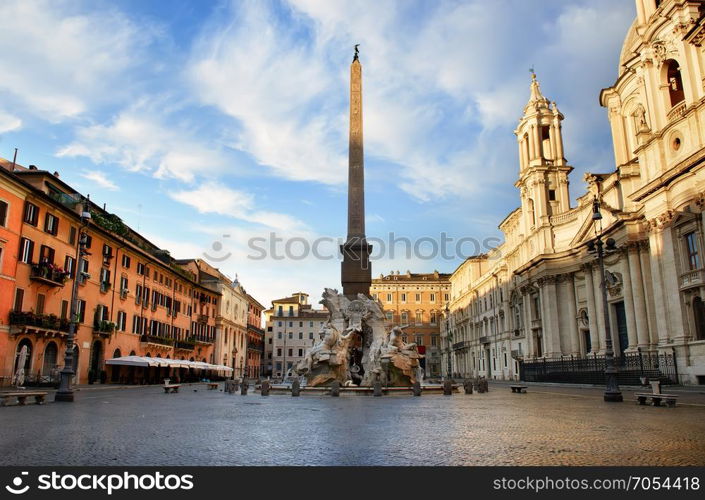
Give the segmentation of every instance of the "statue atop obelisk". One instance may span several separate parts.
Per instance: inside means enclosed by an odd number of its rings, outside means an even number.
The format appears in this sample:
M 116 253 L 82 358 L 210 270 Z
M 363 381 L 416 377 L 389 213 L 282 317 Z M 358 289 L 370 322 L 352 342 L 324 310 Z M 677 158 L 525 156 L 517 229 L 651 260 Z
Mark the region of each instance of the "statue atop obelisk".
M 371 268 L 369 258 L 372 247 L 367 243 L 365 233 L 364 172 L 363 137 L 362 104 L 362 70 L 358 55 L 359 55 L 358 45 L 355 45 L 355 52 L 350 71 L 350 116 L 349 149 L 348 204 L 348 225 L 347 240 L 341 247 L 343 258 L 341 269 L 341 278 L 343 290 L 343 294 L 351 298 L 355 298 L 359 292 L 369 296 L 371 281 Z

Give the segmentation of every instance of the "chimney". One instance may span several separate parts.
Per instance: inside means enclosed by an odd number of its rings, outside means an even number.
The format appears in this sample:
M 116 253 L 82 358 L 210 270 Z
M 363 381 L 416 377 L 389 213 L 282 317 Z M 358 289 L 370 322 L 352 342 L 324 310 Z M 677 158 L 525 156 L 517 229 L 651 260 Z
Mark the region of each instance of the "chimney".
M 57 178 L 61 177 L 60 176 L 59 172 L 57 171 L 56 171 L 52 174 Z
M 29 170 L 38 170 L 37 166 L 32 164 L 29 165 Z

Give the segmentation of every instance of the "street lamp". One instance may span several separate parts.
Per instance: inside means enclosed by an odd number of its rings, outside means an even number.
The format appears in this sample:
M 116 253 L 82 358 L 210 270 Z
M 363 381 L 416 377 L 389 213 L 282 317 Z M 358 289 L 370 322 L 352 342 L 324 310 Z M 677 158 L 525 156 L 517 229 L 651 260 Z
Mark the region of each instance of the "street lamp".
M 69 329 L 66 342 L 66 347 L 64 365 L 60 373 L 60 382 L 59 387 L 55 395 L 55 402 L 74 402 L 74 392 L 72 386 L 72 378 L 75 373 L 73 368 L 74 358 L 74 343 L 77 326 L 79 321 L 78 314 L 78 281 L 81 270 L 80 262 L 83 257 L 87 255 L 86 248 L 88 236 L 85 230 L 89 223 L 91 216 L 89 209 L 88 200 L 85 200 L 80 218 L 81 218 L 82 229 L 79 235 L 75 261 L 74 264 L 74 276 L 72 286 L 70 312 L 70 320 Z
M 445 307 L 446 325 L 446 336 L 448 344 L 447 372 L 447 378 L 452 381 L 452 368 L 451 361 L 452 345 L 452 341 L 449 324 L 450 320 L 448 303 Z
M 604 253 L 616 250 L 615 240 L 612 238 L 607 238 L 603 243 L 602 224 L 602 216 L 600 212 L 600 204 L 596 196 L 593 203 L 593 212 L 592 219 L 595 223 L 595 240 L 589 242 L 587 247 L 589 251 L 597 255 L 600 270 L 602 299 L 604 312 L 605 332 L 605 344 L 606 348 L 605 353 L 605 372 L 606 386 L 604 394 L 604 401 L 609 402 L 623 402 L 623 397 L 618 385 L 617 378 L 618 370 L 615 363 L 609 316 L 607 289 L 607 285 L 605 277 Z

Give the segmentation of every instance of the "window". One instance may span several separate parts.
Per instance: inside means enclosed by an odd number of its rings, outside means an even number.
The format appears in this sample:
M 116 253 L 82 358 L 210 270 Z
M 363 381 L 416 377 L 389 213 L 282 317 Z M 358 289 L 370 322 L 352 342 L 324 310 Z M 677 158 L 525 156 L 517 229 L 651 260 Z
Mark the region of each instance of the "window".
M 85 316 L 86 304 L 85 300 L 79 300 L 78 303 L 78 308 L 77 312 L 78 320 L 82 324 L 85 320 Z
M 68 273 L 71 278 L 75 278 L 75 259 L 72 257 L 67 255 L 65 258 L 64 265 L 64 270 Z
M 294 308 L 293 306 L 289 306 L 288 315 L 291 316 L 289 317 L 294 316 Z
M 37 226 L 38 221 L 39 209 L 37 206 L 29 202 L 25 202 L 24 216 L 23 219 L 24 222 L 34 226 Z
M 8 209 L 9 206 L 7 202 L 0 200 L 0 226 L 6 226 Z
M 282 348 L 277 348 L 277 357 L 281 357 L 282 355 Z
M 15 292 L 15 296 L 13 310 L 18 311 L 22 311 L 24 293 L 24 289 L 17 288 Z
M 415 343 L 419 346 L 423 346 L 424 344 L 424 339 L 423 335 L 416 335 L 415 339 Z
M 122 260 L 122 266 L 129 269 L 131 264 L 131 259 L 128 255 L 124 255 L 123 253 Z
M 444 301 L 447 302 L 449 301 L 449 297 L 450 298 L 448 293 L 445 293 L 444 296 Z
M 420 303 L 421 301 L 421 295 L 420 293 L 416 293 L 415 296 L 415 301 L 416 303 Z
M 302 340 L 303 338 L 303 332 L 299 332 L 299 339 Z
M 71 246 L 75 245 L 76 241 L 77 230 L 75 226 L 71 226 L 69 232 L 69 237 L 68 241 Z
M 46 298 L 44 294 L 37 294 L 36 311 L 37 314 L 42 314 L 44 313 L 45 303 L 45 298 Z
M 430 315 L 430 323 L 433 324 L 437 324 L 437 314 L 436 312 L 432 312 Z
M 685 99 L 681 74 L 679 65 L 677 61 L 671 59 L 665 62 L 667 69 L 666 77 L 671 107 L 677 105 Z
M 117 315 L 117 320 L 116 327 L 118 331 L 125 331 L 126 325 L 126 313 L 123 311 L 119 311 Z
M 33 258 L 34 242 L 26 238 L 21 238 L 20 243 L 20 261 L 26 263 L 30 264 Z
M 278 339 L 281 340 L 282 338 L 282 332 L 278 332 Z
M 67 319 L 68 315 L 69 303 L 67 300 L 62 300 L 61 303 L 61 319 Z
M 293 356 L 293 350 L 294 349 L 290 348 L 288 350 L 288 356 L 291 357 Z
M 86 233 L 83 233 L 82 236 L 84 239 L 85 248 L 88 249 L 90 249 L 92 245 L 92 236 Z
M 432 303 L 436 301 L 436 297 L 435 293 L 431 293 L 430 296 L 430 302 L 432 302 Z
M 402 303 L 406 303 L 406 293 L 402 293 L 401 296 L 401 301 Z
M 39 262 L 42 263 L 47 263 L 54 264 L 54 259 L 55 253 L 54 249 L 45 245 L 40 245 Z
M 313 332 L 309 332 L 309 339 L 312 340 L 314 339 L 314 334 Z
M 386 319 L 389 322 L 393 322 L 393 312 L 389 311 L 385 313 Z
M 401 322 L 403 325 L 408 324 L 408 312 L 404 311 L 401 314 Z
M 45 229 L 44 227 L 45 232 L 55 235 L 58 233 L 58 229 L 59 219 L 55 216 L 51 214 L 47 213 L 45 219 Z
M 438 341 L 438 335 L 432 335 L 431 338 L 431 346 L 438 346 L 439 342 Z
M 293 332 L 288 332 L 288 339 L 292 340 L 293 338 Z
M 125 290 L 125 291 L 129 289 L 128 277 L 122 276 L 120 280 L 120 290 L 122 294 L 123 290 Z
M 690 270 L 695 270 L 700 268 L 700 261 L 698 244 L 697 239 L 697 235 L 695 232 L 691 232 L 685 235 L 685 240 L 687 245 L 688 263 Z
M 556 193 L 554 189 L 549 189 L 548 192 L 548 197 L 549 201 L 555 201 L 556 199 Z
M 303 356 L 303 349 L 299 348 L 298 351 L 298 356 L 301 357 Z
M 137 268 L 136 270 L 138 275 L 144 275 L 145 273 L 145 268 L 143 263 L 137 263 Z
M 387 302 L 390 303 L 392 302 L 392 294 L 388 293 L 387 296 Z
M 422 323 L 422 313 L 421 311 L 417 311 L 415 314 L 415 321 L 417 324 Z

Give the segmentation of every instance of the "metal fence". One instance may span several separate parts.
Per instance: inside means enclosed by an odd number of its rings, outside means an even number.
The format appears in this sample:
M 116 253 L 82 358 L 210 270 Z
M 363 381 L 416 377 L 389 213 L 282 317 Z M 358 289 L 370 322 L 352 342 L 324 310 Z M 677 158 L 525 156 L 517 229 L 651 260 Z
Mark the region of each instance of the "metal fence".
M 595 354 L 582 357 L 564 357 L 556 359 L 541 359 L 520 361 L 520 380 L 530 382 L 553 382 L 562 383 L 605 384 L 605 356 Z M 644 353 L 640 351 L 635 353 L 629 353 L 615 358 L 615 364 L 618 369 L 618 383 L 625 385 L 640 385 L 644 382 L 644 378 L 651 380 L 659 380 L 664 384 L 678 384 L 678 373 L 675 355 L 671 353 L 660 353 L 652 352 Z

